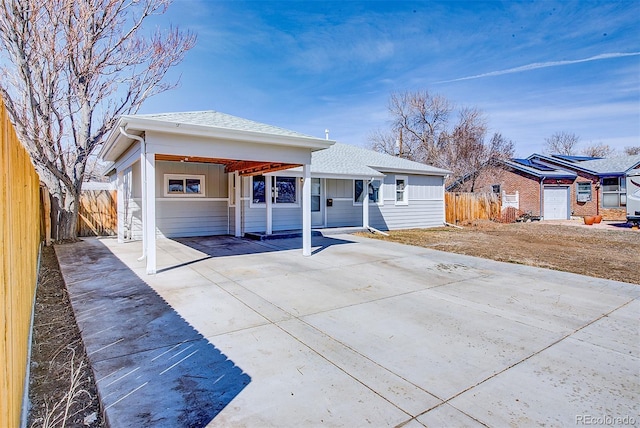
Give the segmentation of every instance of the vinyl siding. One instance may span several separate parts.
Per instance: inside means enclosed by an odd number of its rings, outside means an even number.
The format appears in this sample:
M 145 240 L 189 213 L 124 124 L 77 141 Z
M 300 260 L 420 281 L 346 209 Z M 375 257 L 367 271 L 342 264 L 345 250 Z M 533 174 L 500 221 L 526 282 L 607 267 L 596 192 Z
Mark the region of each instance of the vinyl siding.
M 332 207 L 326 207 L 327 213 L 327 227 L 339 227 L 362 226 L 362 205 L 354 206 L 352 199 L 341 200 L 339 199 L 334 199 Z
M 157 233 L 166 237 L 177 237 L 223 235 L 230 233 L 232 220 L 229 216 L 229 212 L 226 201 L 212 201 L 207 199 L 192 201 L 175 201 L 157 199 L 156 204 L 156 211 L 157 215 L 156 222 Z M 131 226 L 133 239 L 142 239 L 141 218 L 141 203 L 140 199 L 130 200 L 130 209 L 132 217 Z
M 232 212 L 228 207 L 227 197 L 228 189 L 227 175 L 222 165 L 211 164 L 156 161 L 156 225 L 158 234 L 168 237 L 180 237 L 218 235 L 231 233 L 233 223 Z M 205 175 L 205 197 L 197 198 L 164 197 L 164 174 Z M 130 235 L 134 239 L 142 239 L 140 162 L 136 162 L 131 169 L 131 178 L 133 183 L 131 198 L 125 199 L 126 209 L 126 218 L 125 229 L 130 230 Z

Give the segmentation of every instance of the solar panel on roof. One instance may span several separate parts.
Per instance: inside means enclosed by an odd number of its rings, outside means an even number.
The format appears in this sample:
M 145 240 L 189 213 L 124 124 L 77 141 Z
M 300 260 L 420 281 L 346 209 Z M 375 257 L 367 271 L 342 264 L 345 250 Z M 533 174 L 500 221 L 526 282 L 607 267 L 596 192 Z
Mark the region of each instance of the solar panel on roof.
M 553 171 L 556 169 L 543 164 L 542 164 L 532 161 L 529 159 L 513 159 L 513 161 L 522 165 L 541 171 Z
M 531 167 L 532 167 L 541 171 L 553 171 L 556 169 L 546 165 L 534 162 L 531 162 Z

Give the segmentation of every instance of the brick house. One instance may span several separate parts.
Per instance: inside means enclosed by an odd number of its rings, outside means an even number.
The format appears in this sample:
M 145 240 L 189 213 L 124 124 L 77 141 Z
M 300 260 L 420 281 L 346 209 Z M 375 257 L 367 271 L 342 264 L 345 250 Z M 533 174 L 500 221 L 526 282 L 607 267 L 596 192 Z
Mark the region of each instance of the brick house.
M 604 159 L 580 156 L 548 155 L 535 154 L 523 159 L 513 159 L 501 162 L 492 168 L 480 172 L 475 178 L 474 185 L 470 186 L 468 179 L 459 181 L 448 187 L 448 191 L 468 191 L 472 186 L 475 192 L 491 192 L 500 193 L 503 198 L 503 207 L 514 206 L 520 210 L 545 219 L 568 219 L 572 216 L 581 216 L 601 214 L 605 220 L 626 220 L 626 197 L 625 174 L 631 170 L 640 169 L 640 155 L 630 156 L 619 156 Z

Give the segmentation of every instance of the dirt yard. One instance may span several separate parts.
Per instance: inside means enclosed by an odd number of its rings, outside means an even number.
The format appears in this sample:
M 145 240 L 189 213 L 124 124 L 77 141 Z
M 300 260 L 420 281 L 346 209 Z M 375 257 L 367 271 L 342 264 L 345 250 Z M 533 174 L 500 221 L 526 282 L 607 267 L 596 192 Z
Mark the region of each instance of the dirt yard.
M 479 221 L 459 229 L 450 226 L 445 228 L 397 231 L 390 232 L 390 236 L 372 235 L 376 238 L 501 261 L 564 271 L 636 284 L 640 284 L 640 231 L 626 228 L 603 224 L 598 227 L 585 226 L 576 221 L 565 224 L 555 224 L 547 222 L 538 222 L 503 224 L 486 221 Z
M 36 295 L 31 361 L 31 373 L 29 391 L 30 408 L 28 422 L 28 427 L 101 427 L 105 426 L 93 376 L 82 340 L 69 300 L 64 282 L 60 273 L 56 256 L 52 247 L 44 247 L 42 255 Z

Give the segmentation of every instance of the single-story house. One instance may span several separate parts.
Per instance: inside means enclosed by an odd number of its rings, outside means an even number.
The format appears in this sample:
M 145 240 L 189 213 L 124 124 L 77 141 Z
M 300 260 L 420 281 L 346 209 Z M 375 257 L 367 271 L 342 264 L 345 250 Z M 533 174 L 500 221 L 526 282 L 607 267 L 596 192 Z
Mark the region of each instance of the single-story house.
M 213 111 L 122 116 L 107 138 L 99 156 L 110 163 L 108 174 L 118 190 L 118 240 L 142 239 L 148 273 L 154 273 L 156 268 L 155 251 L 156 235 L 171 237 L 202 236 L 231 234 L 239 237 L 248 232 L 263 232 L 267 234 L 283 230 L 302 230 L 304 255 L 311 255 L 311 229 L 352 226 L 370 227 L 382 230 L 435 227 L 444 224 L 444 181 L 449 171 L 326 139 L 316 138 L 296 132 Z
M 511 206 L 548 220 L 557 219 L 568 219 L 572 216 L 587 216 L 601 214 L 605 220 L 626 220 L 626 195 L 625 174 L 640 167 L 640 155 L 628 156 L 617 156 L 604 159 L 583 156 L 549 155 L 534 154 L 524 159 L 512 159 L 500 162 L 494 167 L 480 173 L 475 182 L 474 191 L 501 193 L 503 202 L 503 208 Z M 462 191 L 467 183 L 460 180 L 447 190 Z

